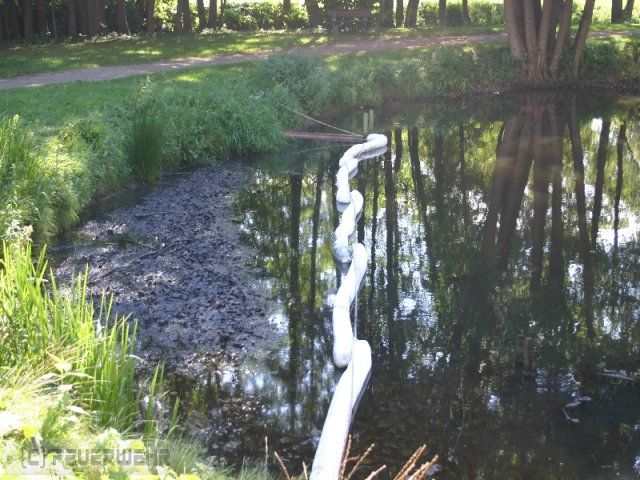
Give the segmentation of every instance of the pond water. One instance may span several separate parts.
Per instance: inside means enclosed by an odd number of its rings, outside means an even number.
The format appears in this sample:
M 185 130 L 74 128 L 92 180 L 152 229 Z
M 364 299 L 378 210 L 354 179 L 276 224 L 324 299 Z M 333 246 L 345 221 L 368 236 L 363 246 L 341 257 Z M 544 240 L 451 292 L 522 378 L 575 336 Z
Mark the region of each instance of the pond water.
M 356 236 L 369 249 L 369 266 L 357 303 L 358 336 L 369 341 L 373 352 L 373 373 L 352 427 L 356 452 L 376 442 L 370 465 L 386 464 L 393 473 L 416 448 L 426 442 L 428 455 L 439 454 L 442 479 L 485 478 L 636 478 L 640 473 L 640 302 L 638 284 L 640 277 L 640 99 L 590 93 L 548 94 L 490 98 L 379 111 L 375 130 L 387 134 L 391 145 L 386 155 L 363 162 L 351 185 L 363 194 L 366 203 Z M 273 329 L 283 337 L 280 349 L 235 367 L 217 366 L 203 383 L 184 385 L 190 410 L 199 420 L 212 452 L 236 461 L 264 456 L 264 436 L 297 474 L 311 460 L 338 375 L 331 360 L 331 298 L 342 277 L 332 258 L 332 233 L 339 219 L 334 200 L 337 162 L 346 146 L 299 145 L 297 152 L 253 160 L 254 174 L 236 202 L 244 240 L 258 250 L 257 264 L 265 269 L 278 310 L 272 315 Z M 532 338 L 536 373 L 528 374 L 514 362 L 518 334 Z M 362 122 L 361 112 L 343 123 L 355 130 Z

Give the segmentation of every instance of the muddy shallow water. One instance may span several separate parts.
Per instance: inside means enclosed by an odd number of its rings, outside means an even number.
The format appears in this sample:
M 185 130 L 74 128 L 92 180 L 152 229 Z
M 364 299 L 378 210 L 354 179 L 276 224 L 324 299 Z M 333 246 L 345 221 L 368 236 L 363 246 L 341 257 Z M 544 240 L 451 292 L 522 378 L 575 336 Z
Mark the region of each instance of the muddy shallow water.
M 564 94 L 510 97 L 406 107 L 376 113 L 378 129 L 391 138 L 388 154 L 364 163 L 352 185 L 363 193 L 365 206 L 356 237 L 370 249 L 369 267 L 357 305 L 358 333 L 372 344 L 374 369 L 352 429 L 357 450 L 377 442 L 371 464 L 387 464 L 392 473 L 416 447 L 426 442 L 429 454 L 440 454 L 442 468 L 437 478 L 636 478 L 640 473 L 640 351 L 639 246 L 640 102 L 637 98 L 591 95 L 594 102 Z M 63 265 L 90 263 L 93 289 L 114 291 L 118 308 L 140 318 L 143 351 L 174 366 L 169 382 L 184 400 L 188 429 L 215 454 L 236 463 L 263 456 L 265 435 L 291 466 L 311 461 L 337 376 L 331 361 L 331 297 L 342 278 L 332 259 L 332 232 L 336 225 L 334 174 L 344 146 L 298 145 L 294 151 L 248 161 L 240 174 L 222 168 L 206 169 L 159 187 L 137 205 L 118 209 L 87 224 L 79 233 L 84 244 Z M 514 364 L 517 335 L 532 337 L 536 367 L 530 375 Z M 354 131 L 363 122 L 359 114 L 345 120 L 344 126 Z

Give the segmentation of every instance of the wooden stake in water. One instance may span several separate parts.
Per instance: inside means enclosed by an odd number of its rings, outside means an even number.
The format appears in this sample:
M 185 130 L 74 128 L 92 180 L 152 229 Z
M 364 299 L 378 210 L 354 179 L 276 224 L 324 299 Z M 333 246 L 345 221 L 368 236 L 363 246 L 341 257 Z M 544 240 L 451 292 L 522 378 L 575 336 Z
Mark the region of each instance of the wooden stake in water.
M 369 116 L 368 112 L 364 112 L 363 117 L 363 135 L 365 135 L 366 136 L 369 130 Z
M 374 127 L 374 113 L 373 109 L 370 109 L 369 112 L 369 124 L 368 122 L 369 131 L 373 131 Z

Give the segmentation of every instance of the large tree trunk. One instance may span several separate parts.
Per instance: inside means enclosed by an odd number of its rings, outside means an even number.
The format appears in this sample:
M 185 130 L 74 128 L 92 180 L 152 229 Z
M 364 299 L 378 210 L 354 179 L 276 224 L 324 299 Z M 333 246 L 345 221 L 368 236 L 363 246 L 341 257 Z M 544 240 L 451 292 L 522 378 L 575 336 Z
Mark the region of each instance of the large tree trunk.
M 318 0 L 305 0 L 305 6 L 309 19 L 309 23 L 311 28 L 315 28 L 321 25 L 322 21 L 322 11 L 319 6 Z
M 467 24 L 471 24 L 471 19 L 469 11 L 468 2 L 468 0 L 462 0 L 462 10 L 463 22 Z
M 9 1 L 5 0 L 3 3 L 3 8 L 5 28 L 5 34 L 7 39 L 15 39 L 20 38 L 21 34 L 16 7 L 14 1 Z
M 209 5 L 209 13 L 208 24 L 209 28 L 213 29 L 217 29 L 218 23 L 218 0 L 210 0 Z
M 446 12 L 447 4 L 446 0 L 439 0 L 438 5 L 437 19 L 439 24 L 445 24 L 446 20 Z
M 24 34 L 24 38 L 28 40 L 32 37 L 33 33 L 33 5 L 32 0 L 23 0 L 23 21 L 24 25 L 23 30 Z
M 190 7 L 189 0 L 182 0 L 183 8 L 182 7 L 183 23 L 183 31 L 190 32 L 192 31 L 192 20 Z
M 199 24 L 197 29 L 202 30 L 207 27 L 207 18 L 206 9 L 204 4 L 204 0 L 197 0 L 197 4 L 198 20 Z
M 116 8 L 117 22 L 117 26 L 119 33 L 124 34 L 130 34 L 130 31 L 127 18 L 126 6 L 124 0 L 116 0 Z
M 86 34 L 90 37 L 97 35 L 99 26 L 98 9 L 98 0 L 86 0 L 86 9 L 87 23 L 86 25 L 87 29 Z
M 566 47 L 568 42 L 571 24 L 571 20 L 573 0 L 565 0 L 562 9 L 559 30 L 558 28 L 558 33 L 555 43 L 550 65 L 550 73 L 552 77 L 556 76 L 558 71 L 562 54 Z
M 50 33 L 47 21 L 46 9 L 45 0 L 36 0 L 36 15 L 37 19 L 38 31 L 41 35 L 47 35 Z
M 634 0 L 627 0 L 627 4 L 626 5 L 623 13 L 623 17 L 625 21 L 631 21 L 632 19 L 634 7 Z
M 623 0 L 612 0 L 611 15 L 611 23 L 623 23 Z
M 78 20 L 76 14 L 76 4 L 75 0 L 67 0 L 67 28 L 68 28 L 67 32 L 70 37 L 75 37 L 78 33 Z
M 291 10 L 291 0 L 283 0 L 283 12 L 284 14 L 288 14 Z
M 402 27 L 404 19 L 404 0 L 396 0 L 395 22 L 396 27 Z
M 405 21 L 405 27 L 411 28 L 416 27 L 417 19 L 417 13 L 419 2 L 419 0 L 408 0 Z
M 106 19 L 106 9 L 105 0 L 97 0 L 97 9 L 98 31 L 100 33 L 106 33 L 108 30 L 108 25 Z
M 147 33 L 151 34 L 155 32 L 156 28 L 155 15 L 155 0 L 148 0 L 147 7 Z

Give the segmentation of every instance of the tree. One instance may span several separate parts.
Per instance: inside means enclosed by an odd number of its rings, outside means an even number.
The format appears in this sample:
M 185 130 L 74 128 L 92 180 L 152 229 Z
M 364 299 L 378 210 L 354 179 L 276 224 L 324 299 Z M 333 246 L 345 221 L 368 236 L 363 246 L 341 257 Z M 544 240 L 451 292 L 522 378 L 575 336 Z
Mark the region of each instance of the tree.
M 463 22 L 466 23 L 471 23 L 471 19 L 470 17 L 468 4 L 468 0 L 462 0 L 462 12 Z
M 406 11 L 405 22 L 405 27 L 411 28 L 416 27 L 417 21 L 417 13 L 419 5 L 419 0 L 408 0 Z
M 546 83 L 556 77 L 562 55 L 567 50 L 570 31 L 573 0 L 545 0 L 543 5 L 540 0 L 504 0 L 505 19 L 510 47 L 513 56 L 520 61 L 526 74 L 528 82 L 532 84 L 541 84 Z M 573 57 L 571 74 L 576 78 L 583 55 L 588 32 L 592 19 L 594 4 L 595 0 L 586 0 L 579 27 L 572 47 Z
M 218 5 L 217 0 L 210 0 L 209 7 L 209 15 L 208 24 L 209 28 L 216 29 L 218 25 Z
M 36 16 L 38 28 L 38 32 L 42 35 L 47 35 L 50 33 L 47 21 L 45 0 L 36 0 Z
M 207 14 L 206 9 L 204 4 L 204 0 L 197 0 L 197 6 L 198 18 L 199 24 L 197 29 L 202 30 L 207 27 Z
M 190 8 L 189 4 L 189 0 L 178 0 L 176 14 L 174 18 L 174 30 L 177 32 L 183 31 L 184 32 L 190 32 L 192 29 L 192 22 Z
M 404 1 L 402 0 L 396 0 L 396 2 L 395 23 L 396 27 L 400 27 L 403 25 L 404 19 Z
M 305 0 L 305 6 L 309 19 L 309 23 L 312 28 L 318 27 L 322 22 L 322 11 L 319 5 L 318 0 Z
M 439 0 L 438 5 L 437 19 L 439 24 L 445 24 L 446 22 L 446 14 L 447 4 L 446 0 Z
M 127 17 L 126 6 L 124 0 L 116 0 L 116 10 L 117 24 L 118 32 L 122 34 L 131 34 L 129 27 Z
M 77 20 L 76 11 L 75 0 L 68 0 L 67 6 L 68 10 L 68 36 L 77 36 Z
M 33 34 L 33 5 L 32 0 L 23 0 L 23 21 L 24 27 L 23 29 L 24 33 L 24 37 L 26 40 L 30 39 Z
M 611 23 L 622 23 L 625 21 L 630 21 L 632 16 L 634 5 L 634 0 L 627 0 L 626 6 L 623 9 L 623 0 L 612 0 L 611 19 Z
M 147 33 L 154 33 L 156 28 L 155 17 L 155 0 L 148 0 L 147 7 Z

